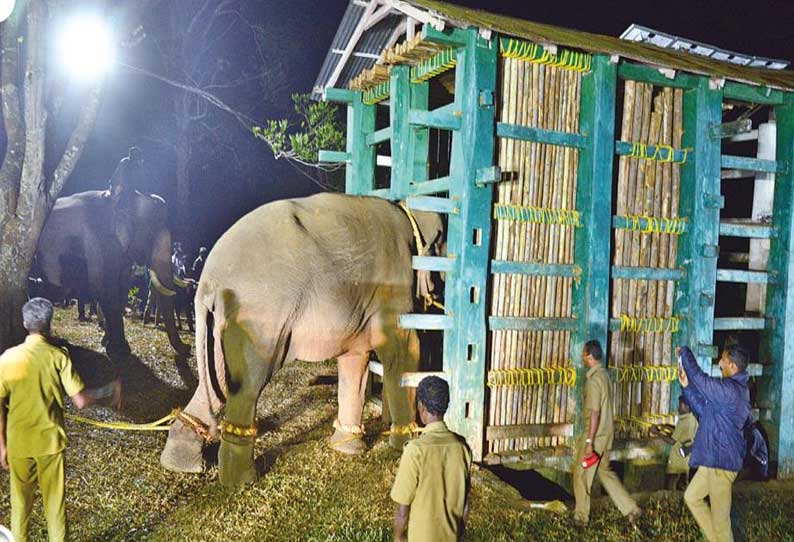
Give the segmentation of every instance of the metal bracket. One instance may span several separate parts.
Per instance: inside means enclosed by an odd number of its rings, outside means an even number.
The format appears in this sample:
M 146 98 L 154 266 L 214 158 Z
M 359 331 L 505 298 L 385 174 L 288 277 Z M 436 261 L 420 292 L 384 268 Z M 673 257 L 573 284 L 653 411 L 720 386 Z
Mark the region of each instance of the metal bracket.
M 710 209 L 720 209 L 724 208 L 724 204 L 725 200 L 721 194 L 717 194 L 703 193 L 703 204 L 705 208 Z
M 703 244 L 701 248 L 701 255 L 706 258 L 717 258 L 719 254 L 719 246 L 711 244 Z
M 475 176 L 475 186 L 482 187 L 489 184 L 500 182 L 502 178 L 502 170 L 497 166 L 490 166 L 492 167 L 478 169 Z
M 715 298 L 713 293 L 702 292 L 699 297 L 699 303 L 701 307 L 713 307 Z
M 494 105 L 494 98 L 493 91 L 487 90 L 481 90 L 479 94 L 479 105 L 482 107 L 488 107 Z

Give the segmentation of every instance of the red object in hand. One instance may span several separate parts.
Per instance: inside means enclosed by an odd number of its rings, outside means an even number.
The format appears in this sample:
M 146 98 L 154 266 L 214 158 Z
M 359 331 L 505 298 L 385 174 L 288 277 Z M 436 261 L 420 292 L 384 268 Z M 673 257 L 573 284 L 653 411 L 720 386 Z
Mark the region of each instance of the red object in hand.
M 581 463 L 583 469 L 587 469 L 595 465 L 600 461 L 600 456 L 594 452 L 584 457 Z

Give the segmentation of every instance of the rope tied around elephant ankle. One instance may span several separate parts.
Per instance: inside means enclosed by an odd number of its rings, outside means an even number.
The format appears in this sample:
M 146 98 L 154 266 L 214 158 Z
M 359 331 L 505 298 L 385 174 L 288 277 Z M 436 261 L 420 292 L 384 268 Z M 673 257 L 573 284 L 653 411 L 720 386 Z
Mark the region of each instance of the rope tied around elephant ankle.
M 352 424 L 346 425 L 341 423 L 341 422 L 338 418 L 333 421 L 333 428 L 338 431 L 350 434 L 359 436 L 361 439 L 365 433 L 364 426 L 361 424 Z
M 178 412 L 176 418 L 185 425 L 192 429 L 198 436 L 208 443 L 213 441 L 214 439 L 210 431 L 209 426 L 196 417 L 189 414 L 177 408 Z
M 409 438 L 414 438 L 423 432 L 425 429 L 424 427 L 420 427 L 416 422 L 411 422 L 404 425 L 391 424 L 390 428 L 391 429 L 384 434 L 391 435 L 403 435 L 411 437 Z

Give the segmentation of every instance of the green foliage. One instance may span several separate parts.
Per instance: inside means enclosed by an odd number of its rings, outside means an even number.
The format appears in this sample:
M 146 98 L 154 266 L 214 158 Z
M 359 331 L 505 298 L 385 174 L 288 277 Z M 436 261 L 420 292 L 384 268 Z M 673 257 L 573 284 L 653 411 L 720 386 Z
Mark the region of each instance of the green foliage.
M 339 117 L 338 107 L 332 103 L 314 101 L 309 94 L 293 94 L 292 99 L 296 120 L 283 119 L 267 121 L 264 127 L 253 127 L 254 136 L 268 143 L 276 159 L 285 158 L 293 160 L 305 165 L 318 164 L 319 150 L 343 150 L 345 146 L 345 137 L 344 128 Z
M 138 287 L 133 287 L 128 290 L 127 305 L 130 307 L 135 307 L 136 302 L 138 293 L 140 291 Z

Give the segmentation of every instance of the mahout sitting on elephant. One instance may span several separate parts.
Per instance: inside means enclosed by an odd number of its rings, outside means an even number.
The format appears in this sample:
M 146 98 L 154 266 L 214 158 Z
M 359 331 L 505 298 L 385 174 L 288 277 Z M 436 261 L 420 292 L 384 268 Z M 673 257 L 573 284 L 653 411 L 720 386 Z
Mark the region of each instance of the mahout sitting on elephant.
M 182 472 L 201 472 L 203 437 L 221 436 L 219 456 L 220 481 L 229 486 L 254 480 L 253 448 L 256 431 L 254 416 L 258 397 L 275 372 L 288 360 L 320 361 L 333 358 L 338 360 L 338 415 L 329 444 L 336 450 L 351 454 L 364 452 L 362 417 L 370 352 L 374 350 L 384 365 L 384 399 L 395 426 L 404 428 L 416 420 L 412 392 L 399 384 L 400 374 L 418 369 L 419 342 L 415 331 L 398 327 L 398 315 L 414 311 L 414 284 L 423 295 L 432 290 L 429 273 L 419 273 L 416 282 L 411 260 L 414 254 L 433 255 L 444 253 L 443 222 L 438 214 L 412 211 L 384 199 L 336 194 L 321 194 L 310 197 L 272 202 L 245 215 L 222 236 L 208 256 L 195 298 L 198 387 L 182 415 L 173 424 L 160 462 L 165 468 Z M 215 417 L 225 402 L 225 418 L 219 427 Z M 393 433 L 393 444 L 401 444 L 406 436 Z
M 105 320 L 105 333 L 103 344 L 111 355 L 129 353 L 129 348 L 124 333 L 123 314 L 127 302 L 133 261 L 147 266 L 158 280 L 166 329 L 172 346 L 178 353 L 187 353 L 190 349 L 179 340 L 173 316 L 173 301 L 174 289 L 170 258 L 171 234 L 168 228 L 165 201 L 157 195 L 132 192 L 127 196 L 126 209 L 128 225 L 123 239 L 118 238 L 114 222 L 115 203 L 109 191 L 88 191 L 57 199 L 44 227 L 38 243 L 37 260 L 44 279 L 50 284 L 68 290 L 83 291 L 89 297 L 98 301 Z M 70 261 L 80 261 L 85 270 L 84 283 L 79 283 Z

